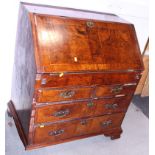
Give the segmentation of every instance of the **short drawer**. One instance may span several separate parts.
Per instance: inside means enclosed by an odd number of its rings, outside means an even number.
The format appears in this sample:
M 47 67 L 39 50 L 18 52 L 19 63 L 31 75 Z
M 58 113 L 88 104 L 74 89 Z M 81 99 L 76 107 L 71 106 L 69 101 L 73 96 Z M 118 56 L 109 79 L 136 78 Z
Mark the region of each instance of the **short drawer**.
M 34 142 L 35 144 L 39 143 L 40 144 L 42 143 L 55 142 L 55 143 L 60 141 L 78 136 L 91 134 L 104 132 L 104 131 L 115 128 L 120 127 L 121 124 L 124 117 L 124 113 L 117 113 L 119 114 L 108 115 L 86 119 L 76 120 L 67 122 L 51 124 L 52 125 L 47 125 L 43 127 L 36 127 L 34 133 Z
M 122 96 L 128 94 L 133 94 L 136 88 L 137 83 L 126 83 L 128 84 L 119 85 L 105 86 L 106 85 L 101 86 L 97 86 L 95 92 L 95 97 L 99 97 L 112 96 L 119 96 L 120 93 Z
M 114 128 L 120 127 L 122 122 L 125 115 L 125 113 L 116 113 L 118 114 L 107 115 L 99 117 L 95 117 L 97 118 L 93 119 L 91 131 L 92 130 L 96 132 L 102 132 L 106 130 L 108 130 Z
M 60 123 L 49 125 L 38 127 L 35 129 L 34 138 L 34 143 L 37 144 L 45 143 L 50 142 L 56 142 L 73 137 L 75 134 L 76 124 L 78 123 L 74 122 L 69 122 L 65 123 Z
M 96 110 L 95 110 L 93 115 L 97 116 L 98 115 L 110 114 L 115 113 L 122 112 L 126 112 L 127 109 L 131 101 L 132 97 L 132 95 L 125 95 L 127 96 L 120 97 L 116 97 L 108 99 L 98 99 L 93 101 L 96 106 Z
M 141 76 L 139 72 L 119 73 L 121 72 L 115 73 L 101 73 L 98 72 L 94 73 L 83 73 L 69 74 L 65 73 L 53 74 L 37 74 L 36 77 L 36 88 L 58 87 L 75 86 L 82 86 L 99 85 L 107 85 L 120 84 L 127 83 L 138 82 Z
M 66 89 L 41 89 L 37 90 L 36 95 L 36 101 L 39 102 L 49 102 L 64 101 L 71 100 L 86 99 L 91 97 L 92 93 L 92 88 L 88 87 L 84 88 L 80 88 L 68 89 L 70 88 Z
M 117 113 L 119 114 L 114 114 L 101 116 L 92 118 L 77 120 L 77 126 L 75 130 L 75 135 L 81 136 L 82 135 L 98 133 L 111 129 L 115 128 L 120 127 L 123 120 L 125 114 L 123 113 Z

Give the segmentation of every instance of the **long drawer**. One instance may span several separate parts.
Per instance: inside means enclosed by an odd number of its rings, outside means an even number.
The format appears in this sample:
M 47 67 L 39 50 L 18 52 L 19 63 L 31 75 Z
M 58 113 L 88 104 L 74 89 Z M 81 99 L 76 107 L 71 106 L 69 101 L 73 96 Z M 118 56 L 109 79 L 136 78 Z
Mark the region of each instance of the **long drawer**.
M 123 113 L 117 113 L 119 114 L 107 115 L 93 118 L 77 120 L 66 122 L 60 123 L 56 123 L 42 127 L 36 127 L 34 133 L 34 143 L 37 144 L 49 142 L 58 142 L 65 139 L 82 135 L 97 133 L 103 132 L 110 129 L 119 127 L 121 124 L 125 114 Z
M 131 95 L 127 95 L 127 96 L 117 98 L 105 99 L 90 100 L 86 101 L 82 101 L 76 102 L 76 101 L 59 104 L 54 104 L 36 108 L 35 119 L 35 123 L 53 122 L 57 121 L 66 120 L 77 118 L 79 118 L 91 116 L 96 116 L 106 114 L 108 114 L 120 112 L 124 112 L 126 111 L 129 104 L 132 96 Z
M 119 73 L 89 73 L 71 74 L 60 73 L 56 74 L 37 74 L 36 77 L 36 88 L 45 88 L 49 87 L 49 88 L 53 87 L 57 87 L 76 86 L 81 86 L 100 85 L 107 85 L 120 84 L 127 83 L 138 82 L 141 76 L 139 72 L 131 73 L 121 73 L 117 72 Z

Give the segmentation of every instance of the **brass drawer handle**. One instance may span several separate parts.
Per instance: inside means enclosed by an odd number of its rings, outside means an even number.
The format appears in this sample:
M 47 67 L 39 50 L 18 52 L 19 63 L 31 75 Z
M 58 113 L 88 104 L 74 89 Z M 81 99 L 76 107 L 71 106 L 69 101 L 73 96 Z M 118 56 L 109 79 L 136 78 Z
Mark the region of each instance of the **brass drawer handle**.
M 94 106 L 94 103 L 92 102 L 88 102 L 87 104 L 87 108 L 88 107 L 90 108 Z
M 86 21 L 88 22 L 86 23 L 88 27 L 92 28 L 93 26 L 94 28 L 94 22 L 90 21 Z
M 102 127 L 105 128 L 111 125 L 112 125 L 112 121 L 110 119 L 109 121 L 103 122 L 101 124 Z
M 68 91 L 62 92 L 60 93 L 60 97 L 66 98 L 70 98 L 74 96 L 75 92 L 75 91 L 70 90 Z
M 82 120 L 81 123 L 81 125 L 86 125 L 87 124 L 87 120 Z
M 56 136 L 60 135 L 64 133 L 64 130 L 62 129 L 60 130 L 51 131 L 47 134 L 50 136 Z
M 105 104 L 106 109 L 114 109 L 118 108 L 118 104 L 114 103 L 116 104 Z
M 117 86 L 113 88 L 112 88 L 111 92 L 114 93 L 120 93 L 123 88 L 123 86 Z
M 70 113 L 69 109 L 64 110 L 58 111 L 53 114 L 55 117 L 63 117 L 69 114 Z

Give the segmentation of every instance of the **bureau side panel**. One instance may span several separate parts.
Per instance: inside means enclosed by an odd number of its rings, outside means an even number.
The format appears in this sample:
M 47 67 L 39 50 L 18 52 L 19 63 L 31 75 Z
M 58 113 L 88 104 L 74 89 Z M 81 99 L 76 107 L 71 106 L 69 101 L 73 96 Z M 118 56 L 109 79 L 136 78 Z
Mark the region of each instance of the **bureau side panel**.
M 28 132 L 29 124 L 30 119 L 31 107 L 33 96 L 35 80 L 36 69 L 34 55 L 33 49 L 34 51 L 32 36 L 31 26 L 27 10 L 21 5 L 19 9 L 18 25 L 17 30 L 15 54 L 14 64 L 13 73 L 12 88 L 11 99 L 13 102 L 17 112 L 19 118 L 26 134 L 27 136 Z

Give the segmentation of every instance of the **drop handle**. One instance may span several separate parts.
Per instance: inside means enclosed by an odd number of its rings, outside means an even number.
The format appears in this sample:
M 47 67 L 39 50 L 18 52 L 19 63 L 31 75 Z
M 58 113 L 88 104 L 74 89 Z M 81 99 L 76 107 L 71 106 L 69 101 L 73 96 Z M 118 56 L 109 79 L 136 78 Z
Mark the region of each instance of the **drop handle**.
M 60 93 L 60 97 L 66 98 L 70 98 L 74 96 L 75 92 L 76 91 L 68 90 L 70 91 L 65 91 Z
M 70 113 L 69 109 L 65 109 L 67 110 L 61 110 L 54 113 L 53 116 L 58 117 L 63 117 L 69 114 Z
M 118 108 L 118 104 L 114 103 L 115 104 L 105 104 L 106 109 L 114 109 Z
M 123 88 L 123 86 L 117 86 L 111 89 L 112 94 L 113 93 L 120 93 Z
M 94 27 L 94 22 L 90 21 L 87 21 L 86 23 L 87 27 L 91 28 Z
M 111 124 L 112 126 L 112 121 L 110 119 L 109 121 L 103 122 L 101 124 L 102 127 L 105 128 L 110 126 Z
M 87 120 L 83 120 L 79 123 L 81 123 L 81 125 L 86 125 L 87 124 Z
M 50 136 L 56 136 L 60 135 L 64 133 L 64 130 L 62 129 L 60 130 L 51 131 L 47 134 Z

